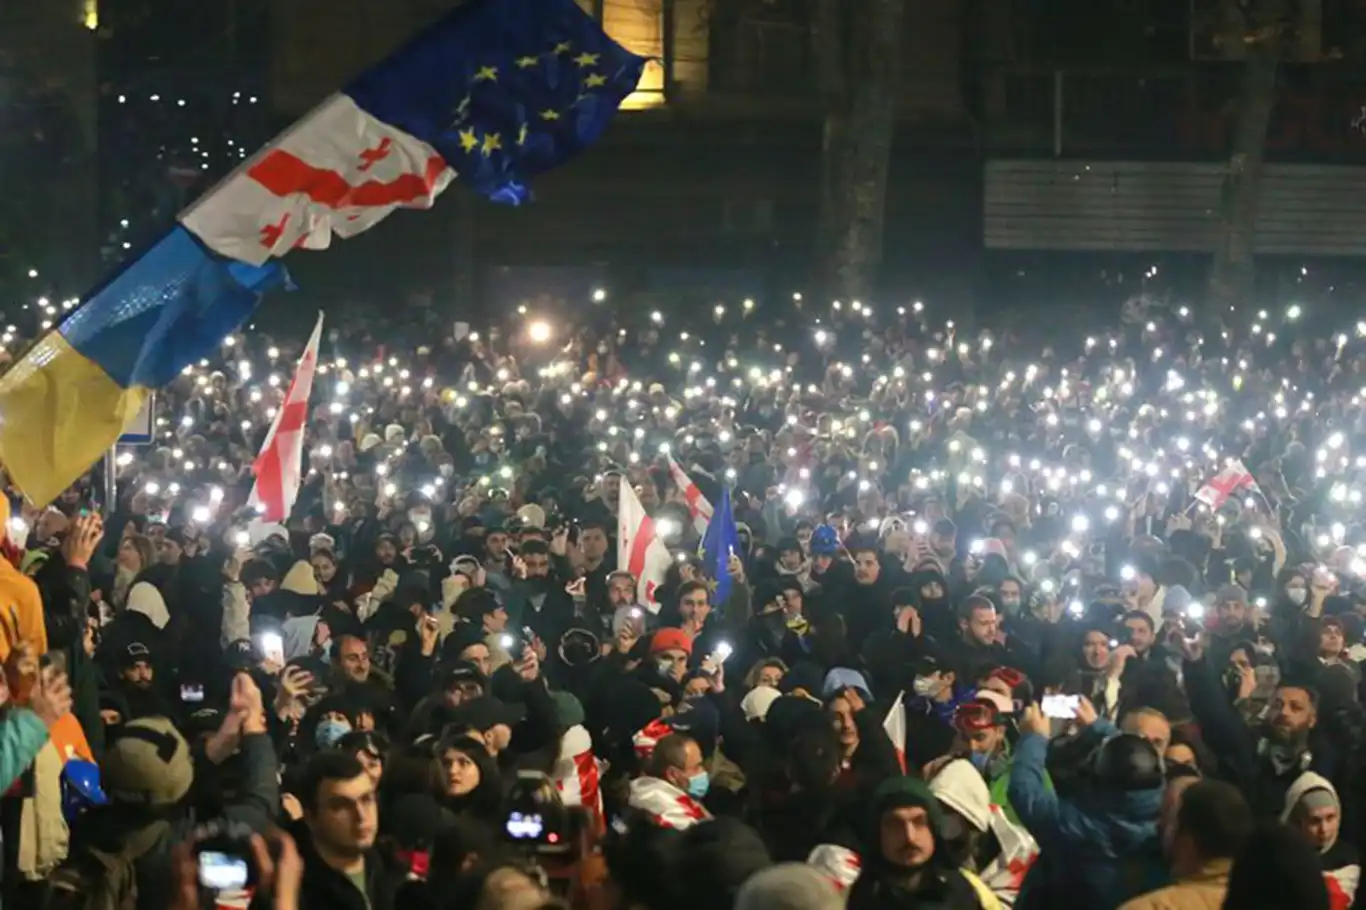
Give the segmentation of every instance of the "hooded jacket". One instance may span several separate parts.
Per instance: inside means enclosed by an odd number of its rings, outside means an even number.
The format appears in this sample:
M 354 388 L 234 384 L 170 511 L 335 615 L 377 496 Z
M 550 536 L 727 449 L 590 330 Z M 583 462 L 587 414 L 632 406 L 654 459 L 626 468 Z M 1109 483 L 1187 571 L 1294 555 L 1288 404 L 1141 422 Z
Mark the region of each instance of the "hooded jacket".
M 981 888 L 976 876 L 966 871 L 951 868 L 947 854 L 939 848 L 942 842 L 942 814 L 934 797 L 924 783 L 917 778 L 893 777 L 880 784 L 873 793 L 864 825 L 861 872 L 849 892 L 848 910 L 993 910 L 1000 905 L 991 893 Z M 881 847 L 881 819 L 887 811 L 906 807 L 920 807 L 926 809 L 937 848 L 919 871 L 914 887 L 908 888 L 905 883 L 906 870 L 893 865 L 884 858 Z
M 1003 907 L 1013 907 L 1027 872 L 1039 855 L 1039 848 L 1033 837 L 1024 828 L 1009 821 L 1000 806 L 992 804 L 990 793 L 981 775 L 968 760 L 958 759 L 948 762 L 929 783 L 930 791 L 941 804 L 955 812 L 977 831 L 993 838 L 999 846 L 999 853 L 979 869 L 971 869 L 997 898 Z
M 1061 798 L 1045 784 L 1045 763 L 1048 741 L 1043 735 L 1026 734 L 1017 743 L 1008 794 L 1018 818 L 1040 846 L 1040 858 L 1029 873 L 1016 905 L 1020 910 L 1068 905 L 1097 910 L 1113 910 L 1125 901 L 1167 883 L 1166 869 L 1161 854 L 1157 825 L 1163 788 L 1122 792 L 1098 790 L 1077 798 Z
M 48 651 L 48 642 L 42 602 L 36 583 L 7 559 L 0 559 L 0 632 L 0 663 L 7 659 L 12 648 L 19 642 L 31 642 L 40 656 Z M 10 516 L 8 499 L 0 498 L 0 531 L 7 527 Z
M 1344 910 L 1352 905 L 1361 878 L 1361 868 L 1357 849 L 1336 837 L 1319 851 L 1320 862 L 1333 910 Z M 1334 787 L 1326 778 L 1312 771 L 1307 771 L 1299 775 L 1287 790 L 1284 805 L 1280 817 L 1281 823 L 1290 823 L 1292 816 L 1302 799 L 1312 791 L 1321 790 L 1330 795 L 1341 816 L 1342 808 L 1341 801 Z

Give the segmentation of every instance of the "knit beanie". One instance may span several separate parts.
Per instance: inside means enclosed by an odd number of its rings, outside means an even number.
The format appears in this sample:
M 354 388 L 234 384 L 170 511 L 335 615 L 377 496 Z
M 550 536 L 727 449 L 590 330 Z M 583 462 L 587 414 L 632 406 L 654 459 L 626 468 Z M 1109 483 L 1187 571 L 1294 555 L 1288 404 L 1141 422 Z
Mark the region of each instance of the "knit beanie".
M 320 592 L 312 567 L 308 561 L 299 560 L 293 564 L 280 583 L 281 590 L 307 596 L 318 596 Z
M 942 829 L 942 810 L 926 782 L 916 778 L 898 776 L 886 779 L 875 789 L 870 805 L 873 811 L 870 823 L 872 832 L 878 831 L 883 813 L 893 809 L 912 807 L 917 807 L 925 809 L 936 837 Z
M 171 806 L 179 802 L 190 789 L 193 778 L 193 766 L 188 745 L 171 721 L 163 717 L 146 717 L 129 722 L 120 729 L 118 737 L 107 750 L 103 766 L 103 783 L 112 800 L 118 803 L 145 805 L 154 808 Z
M 831 881 L 809 865 L 787 863 L 768 868 L 750 877 L 740 889 L 735 899 L 735 910 L 842 910 L 845 900 Z

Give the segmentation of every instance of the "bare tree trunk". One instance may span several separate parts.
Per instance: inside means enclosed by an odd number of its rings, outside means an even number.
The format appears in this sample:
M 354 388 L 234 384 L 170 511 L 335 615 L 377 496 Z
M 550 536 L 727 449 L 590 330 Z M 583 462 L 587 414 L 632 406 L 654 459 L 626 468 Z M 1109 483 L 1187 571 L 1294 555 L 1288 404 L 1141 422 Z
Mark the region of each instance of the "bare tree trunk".
M 1221 189 L 1219 226 L 1209 284 L 1210 301 L 1221 308 L 1250 299 L 1255 287 L 1255 238 L 1264 146 L 1274 106 L 1281 37 L 1271 31 L 1264 32 L 1247 46 L 1231 150 Z M 1276 0 L 1263 0 L 1255 21 L 1247 24 L 1249 33 L 1257 31 L 1257 22 L 1273 22 L 1280 5 Z
M 830 298 L 854 299 L 871 296 L 882 259 L 887 185 L 898 102 L 899 68 L 905 0 L 817 0 L 813 39 L 821 91 L 825 106 L 820 211 L 817 235 L 820 284 Z

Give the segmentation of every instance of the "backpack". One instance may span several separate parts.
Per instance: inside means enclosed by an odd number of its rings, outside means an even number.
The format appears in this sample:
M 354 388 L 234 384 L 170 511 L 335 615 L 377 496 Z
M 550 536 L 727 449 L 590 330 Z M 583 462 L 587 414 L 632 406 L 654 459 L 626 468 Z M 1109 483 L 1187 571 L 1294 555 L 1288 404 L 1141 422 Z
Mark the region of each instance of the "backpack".
M 86 847 L 70 856 L 48 878 L 42 905 L 43 910 L 137 910 L 138 894 L 135 865 L 169 832 L 170 824 L 165 821 L 157 821 L 134 832 L 120 851 L 111 853 L 90 847 Z

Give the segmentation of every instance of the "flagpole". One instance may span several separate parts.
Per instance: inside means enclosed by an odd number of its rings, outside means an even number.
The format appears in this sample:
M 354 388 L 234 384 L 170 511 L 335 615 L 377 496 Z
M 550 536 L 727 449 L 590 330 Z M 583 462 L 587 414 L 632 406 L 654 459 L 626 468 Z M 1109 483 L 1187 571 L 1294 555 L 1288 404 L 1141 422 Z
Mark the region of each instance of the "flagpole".
M 109 521 L 117 510 L 117 468 L 116 464 L 117 450 L 117 441 L 109 447 L 104 459 L 104 477 L 105 497 L 103 515 L 104 521 Z

